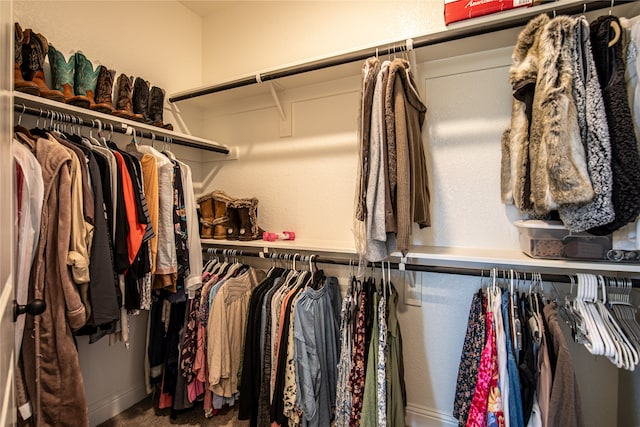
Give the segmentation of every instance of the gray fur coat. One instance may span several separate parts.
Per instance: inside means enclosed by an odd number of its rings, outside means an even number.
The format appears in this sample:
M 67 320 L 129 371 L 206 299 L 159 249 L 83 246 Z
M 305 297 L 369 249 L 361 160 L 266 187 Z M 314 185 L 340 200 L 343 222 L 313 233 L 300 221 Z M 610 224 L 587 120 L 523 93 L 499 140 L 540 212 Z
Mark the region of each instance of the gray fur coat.
M 589 32 L 589 24 L 585 17 L 576 19 L 574 37 L 575 41 L 572 52 L 575 78 L 573 92 L 577 110 L 578 121 L 581 132 L 581 137 L 587 150 L 588 170 L 595 195 L 592 201 L 584 205 L 574 204 L 563 205 L 559 209 L 560 218 L 568 229 L 574 232 L 581 232 L 610 223 L 615 217 L 614 208 L 612 202 L 612 189 L 611 146 L 605 108 L 591 47 Z

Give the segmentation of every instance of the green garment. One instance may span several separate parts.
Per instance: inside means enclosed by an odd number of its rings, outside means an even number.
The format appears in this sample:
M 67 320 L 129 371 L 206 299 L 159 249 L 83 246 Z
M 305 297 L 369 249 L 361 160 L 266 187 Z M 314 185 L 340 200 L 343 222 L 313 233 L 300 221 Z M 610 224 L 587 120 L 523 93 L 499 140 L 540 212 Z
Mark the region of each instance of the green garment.
M 398 298 L 398 294 L 394 286 L 388 301 L 388 336 L 387 349 L 388 353 L 387 360 L 387 423 L 390 426 L 405 426 L 405 418 L 406 392 L 404 380 L 404 369 L 402 349 L 402 340 L 400 328 L 396 314 Z M 362 424 L 364 427 L 368 424 Z
M 378 425 L 378 418 L 377 413 L 378 409 L 377 394 L 377 378 L 378 356 L 378 340 L 379 336 L 378 323 L 378 296 L 376 292 L 372 292 L 373 297 L 372 310 L 373 316 L 371 336 L 367 359 L 367 369 L 365 379 L 364 399 L 361 416 L 361 421 L 360 425 L 364 427 L 373 427 Z

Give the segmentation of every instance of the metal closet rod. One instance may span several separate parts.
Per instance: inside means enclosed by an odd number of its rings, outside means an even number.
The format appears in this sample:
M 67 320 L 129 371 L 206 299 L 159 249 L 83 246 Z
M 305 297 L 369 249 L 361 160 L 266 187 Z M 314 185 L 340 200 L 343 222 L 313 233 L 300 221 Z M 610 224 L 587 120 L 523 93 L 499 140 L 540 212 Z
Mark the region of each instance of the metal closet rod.
M 23 104 L 14 104 L 14 110 L 22 114 L 26 114 L 42 118 L 51 119 L 55 121 L 68 123 L 85 127 L 98 128 L 102 126 L 103 129 L 113 132 L 128 134 L 130 129 L 135 129 L 136 135 L 142 138 L 146 138 L 152 141 L 156 140 L 169 143 L 216 152 L 224 154 L 229 154 L 229 149 L 225 147 L 208 145 L 193 141 L 189 141 L 164 135 L 161 131 L 159 136 L 152 132 L 142 130 L 133 126 L 127 126 L 115 120 L 105 123 L 105 120 L 100 118 L 88 120 L 66 113 L 59 112 L 54 110 L 30 107 Z
M 169 102 L 174 103 L 180 101 L 273 80 L 350 63 L 361 61 L 378 54 L 383 55 L 391 54 L 424 47 L 519 27 L 525 24 L 531 19 L 532 15 L 506 17 L 499 21 L 494 21 L 474 26 L 448 30 L 420 37 L 413 40 L 412 47 L 407 45 L 407 40 L 400 41 L 375 47 L 352 52 L 277 70 L 258 74 L 248 77 L 195 90 L 167 98 Z M 557 14 L 576 14 L 606 8 L 611 8 L 614 1 L 591 1 L 585 0 L 585 3 L 561 6 L 546 12 L 550 16 Z
M 293 260 L 294 255 L 299 255 L 296 261 L 308 262 L 310 256 L 314 257 L 310 260 L 315 263 L 351 266 L 354 262 L 358 263 L 356 258 L 331 258 L 314 255 L 271 252 L 266 253 L 261 251 L 249 251 L 234 249 L 223 249 L 207 247 L 203 247 L 202 252 L 211 256 L 216 256 L 220 255 L 230 257 L 258 257 L 270 260 L 269 255 L 275 255 L 275 259 L 280 259 Z M 445 274 L 450 274 L 472 276 L 489 276 L 491 269 L 485 269 L 453 267 L 430 266 L 419 264 L 391 262 L 390 265 L 392 269 L 399 270 L 402 263 L 402 269 L 409 271 L 427 272 Z M 542 281 L 547 282 L 551 282 L 570 283 L 572 276 L 568 275 L 552 274 L 541 274 Z M 630 279 L 633 288 L 640 288 L 640 280 L 636 279 Z M 498 273 L 500 278 L 509 278 L 503 274 L 503 269 L 498 268 Z M 380 263 L 372 263 L 374 267 L 382 264 Z M 508 274 L 508 270 L 504 273 Z

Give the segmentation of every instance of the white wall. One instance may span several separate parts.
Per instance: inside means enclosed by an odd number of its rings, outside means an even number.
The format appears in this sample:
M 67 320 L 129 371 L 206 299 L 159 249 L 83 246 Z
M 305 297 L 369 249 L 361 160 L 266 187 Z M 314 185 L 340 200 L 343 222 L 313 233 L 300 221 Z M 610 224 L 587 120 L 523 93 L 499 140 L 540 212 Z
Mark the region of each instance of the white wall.
M 443 2 L 439 0 L 402 0 L 398 1 L 250 1 L 232 2 L 226 7 L 220 8 L 203 18 L 203 84 L 209 84 L 246 75 L 251 75 L 286 64 L 299 62 L 318 57 L 334 55 L 338 52 L 409 38 L 444 29 L 443 14 Z
M 67 1 L 14 1 L 14 20 L 20 23 L 23 29 L 30 28 L 44 35 L 56 48 L 65 53 L 80 50 L 91 60 L 105 65 L 121 73 L 142 77 L 170 93 L 185 85 L 196 86 L 201 85 L 201 19 L 176 1 Z M 145 350 L 146 321 L 147 315 L 132 318 L 130 325 L 131 348 L 126 349 L 122 343 L 109 346 L 107 338 L 90 345 L 87 337 L 78 337 L 80 362 L 83 375 L 91 425 L 95 425 L 126 409 L 146 396 L 143 365 Z M 194 161 L 202 158 L 201 151 L 177 146 L 171 149 L 179 158 L 186 161 L 192 166 L 194 175 L 199 177 L 201 173 L 200 163 Z M 127 136 L 114 134 L 116 142 L 121 146 L 129 141 Z M 26 116 L 22 123 L 29 127 L 33 122 Z M 172 117 L 165 115 L 165 121 L 176 123 Z

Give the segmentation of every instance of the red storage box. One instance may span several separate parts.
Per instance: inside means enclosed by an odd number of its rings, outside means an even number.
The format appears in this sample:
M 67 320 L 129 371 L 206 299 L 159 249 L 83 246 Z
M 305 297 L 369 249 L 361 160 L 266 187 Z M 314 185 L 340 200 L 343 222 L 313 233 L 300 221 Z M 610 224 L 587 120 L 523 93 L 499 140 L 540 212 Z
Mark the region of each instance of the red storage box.
M 445 24 L 448 25 L 451 23 L 502 11 L 520 7 L 530 7 L 534 0 L 444 0 L 444 8 Z

